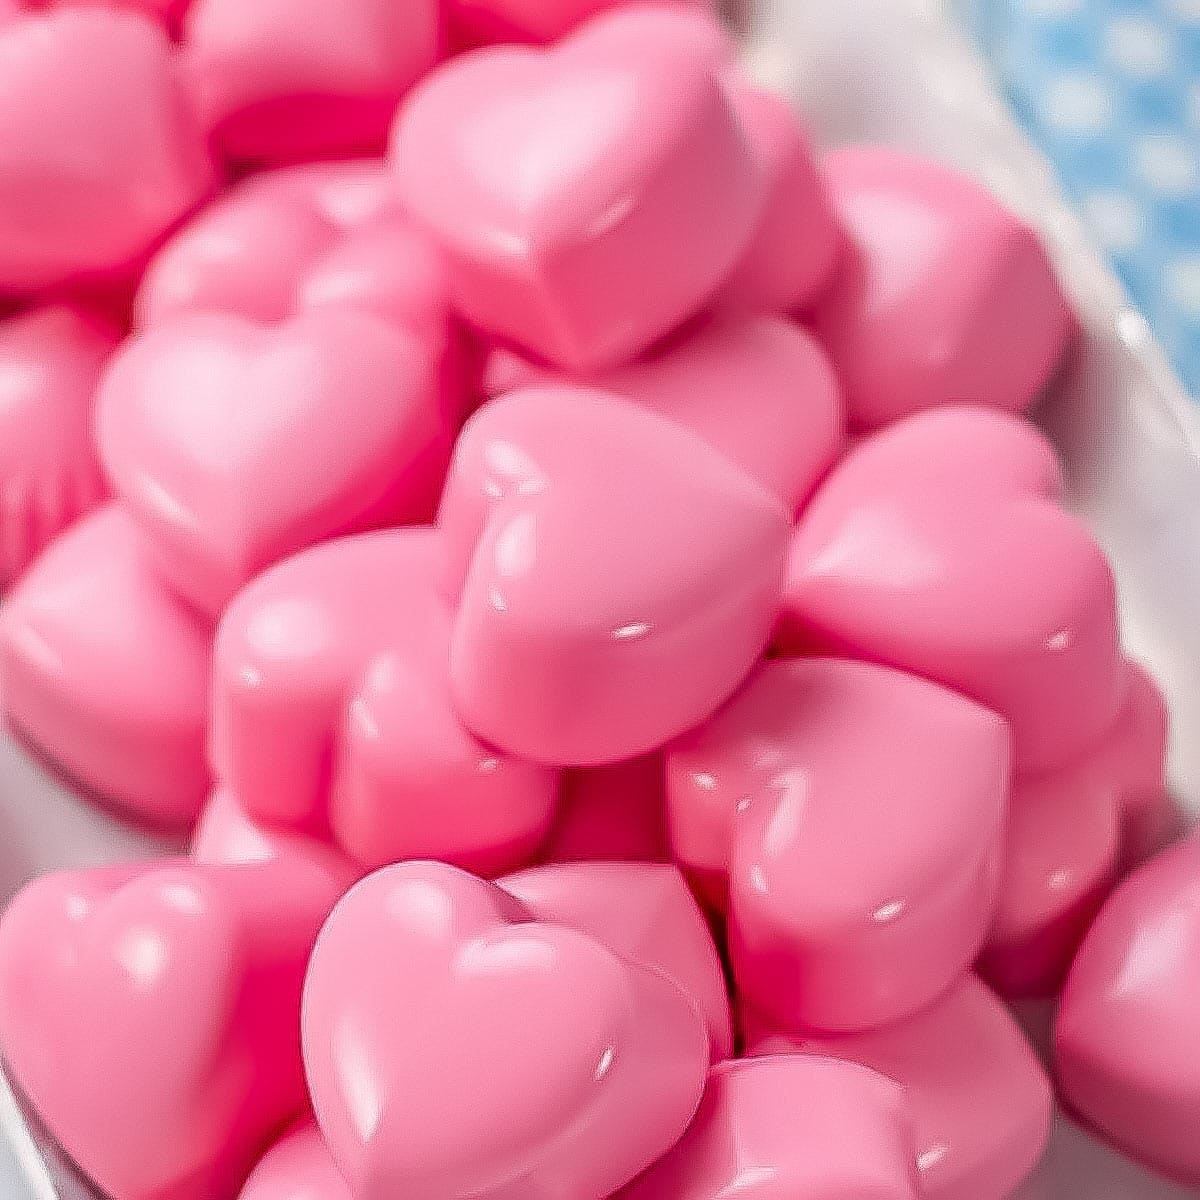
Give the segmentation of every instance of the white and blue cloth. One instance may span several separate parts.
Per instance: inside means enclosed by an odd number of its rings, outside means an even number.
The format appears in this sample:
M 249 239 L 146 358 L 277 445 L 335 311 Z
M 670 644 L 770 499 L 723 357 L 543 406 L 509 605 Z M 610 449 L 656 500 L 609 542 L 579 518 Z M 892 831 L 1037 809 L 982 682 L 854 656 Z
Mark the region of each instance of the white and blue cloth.
M 969 0 L 970 15 L 980 41 L 1021 120 L 1057 168 L 1064 186 L 1100 242 L 1106 247 L 1134 302 L 1140 307 L 1190 392 L 1200 399 L 1200 0 Z

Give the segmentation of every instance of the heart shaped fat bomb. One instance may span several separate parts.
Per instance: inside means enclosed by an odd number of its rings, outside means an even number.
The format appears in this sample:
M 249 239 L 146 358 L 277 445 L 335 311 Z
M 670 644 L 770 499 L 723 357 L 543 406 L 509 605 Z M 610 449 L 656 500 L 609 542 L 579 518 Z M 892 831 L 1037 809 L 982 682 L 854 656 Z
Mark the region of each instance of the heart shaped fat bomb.
M 729 927 L 735 973 L 741 993 L 787 1028 L 841 1031 L 872 1028 L 906 1017 L 934 999 L 971 966 L 989 926 L 999 878 L 1009 761 L 1008 731 L 996 715 L 946 689 L 889 669 L 834 658 L 767 663 L 717 716 L 668 751 L 668 820 L 677 858 L 712 895 L 729 869 Z
M 439 516 L 450 560 L 450 588 L 460 599 L 451 646 L 451 680 L 460 714 L 477 735 L 517 755 L 553 765 L 603 765 L 644 754 L 705 719 L 736 689 L 765 647 L 777 607 L 789 522 L 782 504 L 702 439 L 639 406 L 605 394 L 560 389 L 513 393 L 486 406 L 471 419 L 458 442 Z
M 210 789 L 205 755 L 211 627 L 172 594 L 158 576 L 150 548 L 126 512 L 116 504 L 106 504 L 77 523 L 46 550 L 9 596 L 0 616 L 0 667 L 6 719 L 19 733 L 84 786 L 154 824 L 181 825 L 195 819 Z
M 1062 509 L 1060 472 L 1052 447 L 1034 427 L 1020 418 L 982 408 L 942 408 L 910 418 L 861 442 L 837 465 L 803 515 L 794 538 L 779 644 L 783 650 L 820 648 L 895 665 L 963 691 L 1001 714 L 1011 725 L 1018 773 L 1043 772 L 1068 762 L 1096 743 L 1115 722 L 1127 684 L 1119 644 L 1114 579 L 1106 557 L 1082 522 Z
M 194 0 L 186 17 L 184 33 L 187 66 L 201 115 L 227 157 L 242 160 L 290 161 L 381 149 L 397 102 L 409 87 L 436 63 L 443 51 L 442 17 L 438 0 L 256 0 L 251 6 L 240 0 Z
M 451 704 L 448 674 L 451 615 L 437 589 L 442 566 L 440 539 L 434 530 L 414 527 L 325 543 L 280 564 L 251 583 L 230 605 L 218 630 L 213 677 L 212 758 L 218 775 L 255 820 L 305 830 L 333 829 L 343 847 L 364 865 L 379 866 L 405 858 L 438 857 L 490 874 L 528 863 L 550 824 L 557 794 L 557 772 L 514 758 L 478 741 L 459 722 Z
M 93 397 L 102 369 L 119 342 L 115 330 L 81 310 L 67 306 L 40 307 L 0 322 L 0 589 L 13 582 L 52 538 L 100 501 L 105 492 L 93 444 Z
M 620 1200 L 776 1200 L 918 1200 L 919 1192 L 914 1134 L 905 1094 L 895 1083 L 858 1065 L 832 1059 L 784 1056 L 722 1063 L 712 1069 L 701 1107 L 684 1137 L 669 1153 L 620 1194 Z
M 708 1036 L 699 1015 L 684 994 L 662 974 L 619 957 L 590 937 L 557 924 L 536 922 L 509 893 L 442 864 L 413 862 L 386 868 L 357 885 L 338 906 L 318 939 L 305 988 L 303 1030 L 306 1069 L 317 1119 L 339 1166 L 359 1200 L 389 1200 L 401 1194 L 455 1200 L 517 1200 L 554 1195 L 604 1200 L 678 1141 L 700 1102 L 709 1056 Z
M 1048 1139 L 1053 1105 L 1051 1085 L 1036 1055 L 1003 1003 L 976 978 L 969 975 L 942 999 L 910 1019 L 879 1030 L 841 1037 L 780 1036 L 753 1014 L 742 1013 L 748 1053 L 752 1055 L 801 1053 L 841 1058 L 867 1066 L 899 1084 L 906 1093 L 915 1124 L 922 1200 L 1007 1200 L 1038 1163 Z
M 569 371 L 596 371 L 629 361 L 702 308 L 747 245 L 760 205 L 761 177 L 720 80 L 721 65 L 712 45 L 680 33 L 678 13 L 648 5 L 598 18 L 557 46 L 543 51 L 501 46 L 460 56 L 429 77 L 400 109 L 391 154 L 402 196 L 415 219 L 424 224 L 446 253 L 453 299 L 462 314 L 493 337 L 508 339 Z
M 303 315 L 278 327 L 265 327 L 232 315 L 196 312 L 151 329 L 125 346 L 105 376 L 99 401 L 99 438 L 102 460 L 114 488 L 146 532 L 167 578 L 180 593 L 205 611 L 218 613 L 241 586 L 268 565 L 317 541 L 373 527 L 428 519 L 436 503 L 449 440 L 439 401 L 434 364 L 417 336 L 369 314 L 329 309 Z
M 57 1142 L 103 1191 L 122 1200 L 208 1200 L 234 1195 L 265 1141 L 306 1104 L 299 1040 L 301 986 L 310 951 L 320 925 L 350 879 L 331 870 L 328 859 L 292 856 L 285 862 L 213 868 L 181 861 L 46 876 L 30 885 L 12 902 L 0 923 L 0 1042 L 15 1079 Z
M 1200 1186 L 1200 1145 L 1195 1134 L 1200 1125 L 1200 839 L 1193 837 L 1151 861 L 1122 884 L 1096 918 L 1073 964 L 1062 998 L 1055 1029 L 1055 1057 L 1059 1082 L 1068 1103 L 1119 1148 L 1190 1187 Z
M 130 13 L 73 9 L 19 17 L 0 29 L 0 292 L 27 292 L 71 282 L 131 275 L 161 236 L 201 199 L 213 184 L 214 172 L 178 77 L 172 49 L 162 29 Z
M 814 314 L 815 328 L 835 361 L 847 393 L 852 425 L 865 430 L 934 406 L 975 402 L 1017 412 L 1027 408 L 1049 381 L 1074 332 L 1074 321 L 1037 232 L 1009 212 L 980 184 L 944 165 L 881 147 L 851 147 L 826 155 L 822 170 L 847 241 L 832 284 Z

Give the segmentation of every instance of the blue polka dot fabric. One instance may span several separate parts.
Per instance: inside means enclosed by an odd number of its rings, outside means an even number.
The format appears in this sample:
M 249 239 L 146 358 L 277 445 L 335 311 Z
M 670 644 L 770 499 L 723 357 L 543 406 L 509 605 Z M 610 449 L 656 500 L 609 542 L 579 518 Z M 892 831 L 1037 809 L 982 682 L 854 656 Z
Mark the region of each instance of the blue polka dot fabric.
M 1057 167 L 1064 186 L 1099 241 L 1106 247 L 1134 302 L 1140 307 L 1192 395 L 1200 398 L 1200 0 L 973 0 L 969 10 L 981 43 L 1025 126 Z

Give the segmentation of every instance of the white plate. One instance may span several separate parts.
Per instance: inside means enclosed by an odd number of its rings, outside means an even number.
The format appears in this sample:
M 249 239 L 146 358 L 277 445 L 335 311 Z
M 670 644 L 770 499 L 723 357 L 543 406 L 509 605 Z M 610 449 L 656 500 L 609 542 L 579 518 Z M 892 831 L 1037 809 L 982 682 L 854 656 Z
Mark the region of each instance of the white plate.
M 752 15 L 748 61 L 757 77 L 798 99 L 822 142 L 877 141 L 903 146 L 943 159 L 978 177 L 1043 231 L 1085 328 L 1081 350 L 1046 402 L 1042 420 L 1064 455 L 1076 505 L 1092 524 L 1116 564 L 1128 645 L 1151 666 L 1168 694 L 1173 714 L 1172 780 L 1184 804 L 1200 814 L 1200 711 L 1200 433 L 1200 420 L 1104 260 L 1064 201 L 1047 164 L 1024 136 L 994 88 L 981 61 L 935 0 L 760 0 Z M 91 808 L 60 787 L 13 745 L 0 738 L 0 901 L 35 874 L 57 867 L 117 861 L 163 849 L 162 845 Z M 1169 1186 L 1099 1146 L 1062 1120 L 1042 1169 L 1018 1194 L 1019 1200 L 1174 1200 L 1198 1194 Z M 84 1200 L 76 1185 L 59 1180 L 14 1118 L 15 1110 L 0 1087 L 0 1129 L 12 1129 L 7 1151 L 0 1138 L 0 1195 L 7 1200 Z

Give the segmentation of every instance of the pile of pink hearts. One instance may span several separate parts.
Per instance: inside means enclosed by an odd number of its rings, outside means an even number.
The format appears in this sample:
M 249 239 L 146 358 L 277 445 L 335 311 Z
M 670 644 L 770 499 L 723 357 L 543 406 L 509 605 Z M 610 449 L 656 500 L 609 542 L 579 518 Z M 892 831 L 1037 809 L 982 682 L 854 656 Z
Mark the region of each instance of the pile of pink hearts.
M 0 1046 L 21 1096 L 72 1160 L 112 1200 L 1001 1200 L 1034 1170 L 1048 1134 L 1055 1085 L 1080 1120 L 1164 1172 L 1200 1183 L 1200 843 L 1158 853 L 1177 832 L 1163 782 L 1167 714 L 1154 683 L 1122 652 L 1112 571 L 1089 531 L 1064 509 L 1055 453 L 1026 416 L 1066 355 L 1075 324 L 1036 236 L 977 185 L 943 166 L 876 147 L 816 152 L 790 106 L 740 76 L 733 42 L 703 3 L 631 7 L 595 0 L 103 0 L 16 5 L 0 3 L 0 509 L 0 672 L 9 727 L 80 790 L 131 819 L 193 834 L 186 857 L 43 877 L 15 898 L 0 924 Z M 1061 995 L 1055 1058 L 1044 1067 L 1008 1011 L 1008 1000 Z

